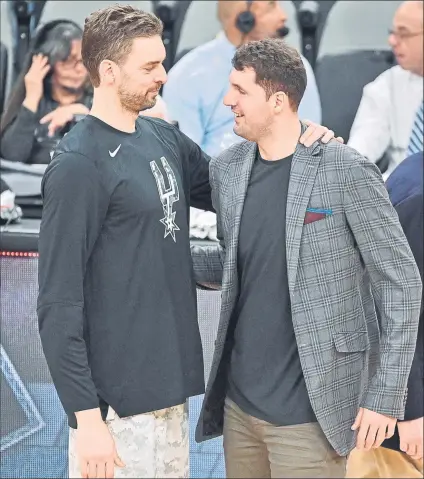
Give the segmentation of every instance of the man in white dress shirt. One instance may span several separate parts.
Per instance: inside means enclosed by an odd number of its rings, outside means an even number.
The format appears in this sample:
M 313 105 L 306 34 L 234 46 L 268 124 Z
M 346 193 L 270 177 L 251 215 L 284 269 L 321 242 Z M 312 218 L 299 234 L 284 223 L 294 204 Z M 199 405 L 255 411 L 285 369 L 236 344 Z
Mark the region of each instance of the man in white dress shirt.
M 383 177 L 387 178 L 396 166 L 409 154 L 422 150 L 423 88 L 423 0 L 419 1 L 406 1 L 401 4 L 395 14 L 392 28 L 389 35 L 389 43 L 399 64 L 384 72 L 371 83 L 364 87 L 362 99 L 351 130 L 348 144 L 372 161 L 377 162 L 385 153 L 389 160 L 388 168 Z

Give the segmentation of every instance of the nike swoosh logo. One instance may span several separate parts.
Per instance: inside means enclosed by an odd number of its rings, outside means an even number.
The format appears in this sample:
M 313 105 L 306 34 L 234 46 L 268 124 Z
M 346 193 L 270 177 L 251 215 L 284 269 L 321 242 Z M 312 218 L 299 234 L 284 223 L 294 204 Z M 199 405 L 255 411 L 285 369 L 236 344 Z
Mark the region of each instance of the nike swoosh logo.
M 116 150 L 112 152 L 109 150 L 110 157 L 114 158 L 118 152 L 121 146 L 121 143 L 116 149 Z

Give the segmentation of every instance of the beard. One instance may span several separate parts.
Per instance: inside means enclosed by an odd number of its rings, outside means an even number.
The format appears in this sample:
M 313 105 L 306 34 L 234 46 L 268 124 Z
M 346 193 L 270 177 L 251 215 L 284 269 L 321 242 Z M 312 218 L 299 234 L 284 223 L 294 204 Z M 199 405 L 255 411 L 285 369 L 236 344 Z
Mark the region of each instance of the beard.
M 272 119 L 269 117 L 265 117 L 260 123 L 256 123 L 248 125 L 244 123 L 239 125 L 235 124 L 233 127 L 233 131 L 236 135 L 249 141 L 257 142 L 260 139 L 268 135 L 271 129 Z
M 118 92 L 119 98 L 123 109 L 130 112 L 138 115 L 141 111 L 155 107 L 156 101 L 156 96 L 149 95 L 153 90 L 151 89 L 144 93 L 131 91 L 125 88 L 125 84 L 119 87 Z

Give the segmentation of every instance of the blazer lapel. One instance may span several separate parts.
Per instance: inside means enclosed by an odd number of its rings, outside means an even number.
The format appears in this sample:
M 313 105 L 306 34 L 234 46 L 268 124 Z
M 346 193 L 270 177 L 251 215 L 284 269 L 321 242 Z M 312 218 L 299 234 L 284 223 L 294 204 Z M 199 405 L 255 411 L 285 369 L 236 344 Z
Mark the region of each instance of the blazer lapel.
M 287 269 L 289 290 L 292 291 L 294 287 L 297 273 L 299 254 L 303 226 L 306 210 L 315 180 L 321 158 L 322 150 L 319 143 L 315 142 L 311 147 L 307 148 L 299 143 L 293 157 L 288 192 L 286 211 L 286 233 Z M 302 124 L 302 134 L 306 128 Z

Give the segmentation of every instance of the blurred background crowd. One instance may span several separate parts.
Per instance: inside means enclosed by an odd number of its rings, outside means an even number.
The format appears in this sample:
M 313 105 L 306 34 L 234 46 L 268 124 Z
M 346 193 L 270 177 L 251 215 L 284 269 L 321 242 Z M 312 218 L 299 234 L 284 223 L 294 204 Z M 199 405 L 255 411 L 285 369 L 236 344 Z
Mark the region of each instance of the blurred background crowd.
M 221 102 L 227 90 L 232 55 L 240 41 L 278 35 L 301 52 L 308 76 L 308 86 L 300 107 L 300 117 L 325 125 L 361 153 L 379 166 L 385 179 L 407 155 L 422 150 L 423 92 L 423 26 L 422 2 L 409 2 L 407 8 L 398 8 L 403 3 L 397 0 L 375 1 L 225 1 L 180 0 L 176 1 L 143 1 L 129 2 L 144 10 L 154 12 L 164 23 L 163 38 L 167 52 L 165 67 L 168 72 L 168 81 L 156 106 L 143 114 L 156 116 L 173 123 L 211 155 L 216 155 L 239 139 L 232 131 L 233 115 Z M 57 143 L 90 109 L 91 89 L 81 57 L 81 39 L 84 20 L 92 11 L 117 2 L 109 1 L 14 1 L 1 1 L 1 27 L 0 150 L 2 174 L 2 190 L 8 194 L 2 200 L 3 220 L 9 210 L 9 221 L 14 221 L 23 213 L 24 217 L 40 218 L 42 206 L 39 189 L 42 174 L 50 159 L 50 153 Z M 191 227 L 193 238 L 216 238 L 214 214 L 192 210 Z

